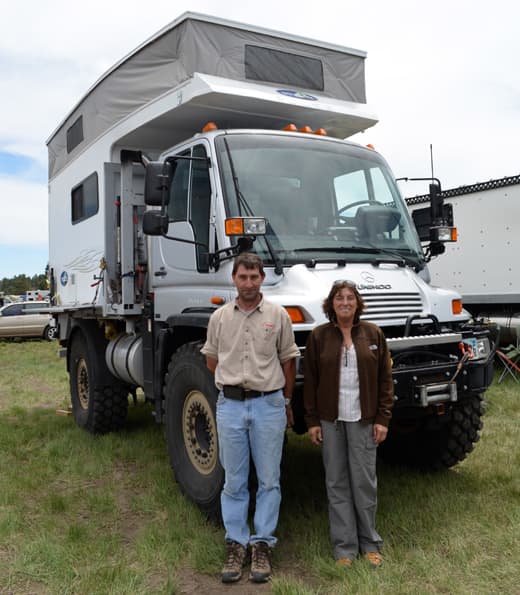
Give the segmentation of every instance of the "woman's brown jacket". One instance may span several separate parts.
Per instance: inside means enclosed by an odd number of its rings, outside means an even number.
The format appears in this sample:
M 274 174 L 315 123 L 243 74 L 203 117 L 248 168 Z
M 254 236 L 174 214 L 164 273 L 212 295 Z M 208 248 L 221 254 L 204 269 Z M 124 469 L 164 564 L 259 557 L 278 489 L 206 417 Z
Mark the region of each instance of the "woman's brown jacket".
M 316 327 L 312 332 L 307 341 L 304 360 L 304 393 L 305 419 L 308 427 L 319 426 L 321 420 L 333 422 L 338 418 L 339 383 L 343 335 L 339 327 L 330 322 Z M 378 326 L 368 322 L 362 321 L 352 327 L 352 338 L 357 358 L 362 421 L 380 424 L 387 427 L 389 423 L 394 400 L 391 361 L 384 334 Z

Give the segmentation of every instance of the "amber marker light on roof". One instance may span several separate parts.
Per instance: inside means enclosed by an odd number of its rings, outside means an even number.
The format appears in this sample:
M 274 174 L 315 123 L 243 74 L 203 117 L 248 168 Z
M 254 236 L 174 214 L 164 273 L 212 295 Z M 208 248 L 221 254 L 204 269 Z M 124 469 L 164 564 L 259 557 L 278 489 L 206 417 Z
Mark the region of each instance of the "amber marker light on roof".
M 213 122 L 209 122 L 202 128 L 202 132 L 208 132 L 219 129 L 218 128 L 217 125 Z
M 463 306 L 462 301 L 461 299 L 455 299 L 453 300 L 452 301 L 452 313 L 456 315 L 461 314 L 463 310 Z
M 295 306 L 285 306 L 286 311 L 287 311 L 292 322 L 293 323 L 304 323 L 305 321 L 305 317 L 303 313 L 299 307 Z
M 298 130 L 296 126 L 296 125 L 292 124 L 289 124 L 283 128 L 284 131 L 288 131 L 295 132 Z
M 212 296 L 210 300 L 210 303 L 214 305 L 221 305 L 225 303 L 225 299 L 223 297 L 217 296 Z
M 315 129 L 314 134 L 323 136 L 327 136 L 327 133 L 325 129 L 321 128 L 320 128 L 316 130 Z
M 312 133 L 313 131 L 311 127 L 309 126 L 305 126 L 301 128 L 300 127 L 300 132 L 305 133 Z
M 366 145 L 366 147 L 372 150 L 375 150 L 374 144 L 373 146 L 370 142 L 369 144 Z

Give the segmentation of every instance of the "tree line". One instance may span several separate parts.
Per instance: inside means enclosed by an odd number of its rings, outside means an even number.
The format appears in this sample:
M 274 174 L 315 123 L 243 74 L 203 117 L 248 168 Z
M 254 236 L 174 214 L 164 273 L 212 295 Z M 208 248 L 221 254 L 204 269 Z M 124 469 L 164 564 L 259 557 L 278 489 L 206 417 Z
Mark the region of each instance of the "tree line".
M 37 274 L 32 276 L 28 276 L 24 274 L 20 274 L 10 278 L 3 277 L 0 281 L 0 293 L 4 293 L 6 295 L 24 295 L 27 291 L 40 289 L 44 290 L 49 288 L 47 274 Z

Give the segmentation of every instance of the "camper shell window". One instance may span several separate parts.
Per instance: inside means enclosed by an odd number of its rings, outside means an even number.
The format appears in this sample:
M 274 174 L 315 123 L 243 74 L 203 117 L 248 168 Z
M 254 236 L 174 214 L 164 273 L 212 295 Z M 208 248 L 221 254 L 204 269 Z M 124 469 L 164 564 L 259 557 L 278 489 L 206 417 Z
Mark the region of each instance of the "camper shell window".
M 245 75 L 246 79 L 275 83 L 320 91 L 324 90 L 323 66 L 321 60 L 304 56 L 257 46 L 245 45 Z
M 71 153 L 84 139 L 83 128 L 83 119 L 81 115 L 67 130 L 66 138 L 67 146 L 67 153 Z
M 99 209 L 98 186 L 98 178 L 97 173 L 93 173 L 78 185 L 71 190 L 71 218 L 72 224 L 78 223 L 96 214 Z

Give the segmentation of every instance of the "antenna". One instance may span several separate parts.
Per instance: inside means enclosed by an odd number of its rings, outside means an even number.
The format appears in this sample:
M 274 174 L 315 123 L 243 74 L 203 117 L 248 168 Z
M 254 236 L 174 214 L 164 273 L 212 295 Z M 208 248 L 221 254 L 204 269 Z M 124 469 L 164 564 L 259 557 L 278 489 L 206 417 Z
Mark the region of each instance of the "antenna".
M 430 152 L 431 170 L 431 177 L 433 178 L 435 177 L 434 173 L 433 158 L 433 146 L 430 142 Z

